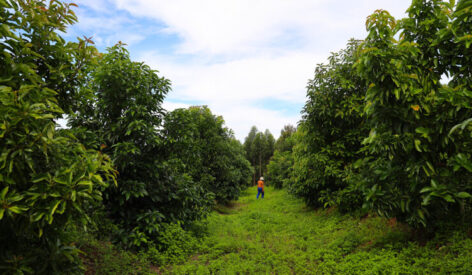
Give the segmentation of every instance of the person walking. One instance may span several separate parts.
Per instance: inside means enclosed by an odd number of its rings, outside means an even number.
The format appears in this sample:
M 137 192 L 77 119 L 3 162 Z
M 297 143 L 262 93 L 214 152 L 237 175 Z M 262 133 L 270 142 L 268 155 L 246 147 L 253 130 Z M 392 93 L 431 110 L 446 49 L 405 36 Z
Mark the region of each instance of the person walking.
M 256 197 L 258 200 L 260 194 L 262 199 L 264 198 L 264 178 L 262 177 L 259 178 L 261 179 L 257 182 L 257 186 L 258 190 L 257 197 Z

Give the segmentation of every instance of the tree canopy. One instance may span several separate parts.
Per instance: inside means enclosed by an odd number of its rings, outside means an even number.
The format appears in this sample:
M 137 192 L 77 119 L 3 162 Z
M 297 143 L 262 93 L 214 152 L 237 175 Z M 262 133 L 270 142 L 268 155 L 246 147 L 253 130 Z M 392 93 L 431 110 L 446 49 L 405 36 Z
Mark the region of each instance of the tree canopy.
M 253 126 L 250 131 L 244 142 L 244 149 L 246 153 L 246 157 L 249 161 L 254 169 L 253 178 L 253 183 L 262 176 L 266 174 L 267 169 L 267 165 L 274 152 L 275 148 L 275 139 L 268 129 L 265 130 L 265 132 L 259 132 L 256 126 Z

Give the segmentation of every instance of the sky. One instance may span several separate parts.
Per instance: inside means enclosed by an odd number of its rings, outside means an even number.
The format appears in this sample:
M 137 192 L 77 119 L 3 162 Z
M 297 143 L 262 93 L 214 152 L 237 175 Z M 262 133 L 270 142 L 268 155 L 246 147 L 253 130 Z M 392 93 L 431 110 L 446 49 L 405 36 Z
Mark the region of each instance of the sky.
M 343 49 L 350 38 L 362 39 L 366 36 L 365 25 L 366 18 L 377 9 L 386 9 L 396 18 L 402 18 L 411 0 L 201 0 L 75 0 L 79 7 L 75 9 L 79 22 L 69 28 L 64 37 L 71 40 L 84 36 L 91 37 L 97 47 L 102 51 L 120 41 L 126 44 L 134 61 L 143 61 L 172 82 L 172 90 L 165 99 L 164 108 L 170 110 L 196 105 L 207 105 L 215 115 L 223 115 L 227 127 L 233 129 L 236 137 L 242 141 L 254 124 L 261 132 L 268 128 L 276 138 L 285 124 L 296 125 L 301 117 L 300 113 L 306 101 L 306 85 L 313 76 L 316 65 L 325 62 L 330 53 Z

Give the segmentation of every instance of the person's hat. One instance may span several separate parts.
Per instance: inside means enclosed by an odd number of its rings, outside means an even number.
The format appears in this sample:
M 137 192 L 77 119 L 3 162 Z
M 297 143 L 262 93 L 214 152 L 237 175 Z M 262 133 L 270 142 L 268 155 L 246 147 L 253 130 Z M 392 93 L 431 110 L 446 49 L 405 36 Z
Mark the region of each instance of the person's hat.
M 260 180 L 264 180 L 264 178 L 262 177 L 260 177 Z

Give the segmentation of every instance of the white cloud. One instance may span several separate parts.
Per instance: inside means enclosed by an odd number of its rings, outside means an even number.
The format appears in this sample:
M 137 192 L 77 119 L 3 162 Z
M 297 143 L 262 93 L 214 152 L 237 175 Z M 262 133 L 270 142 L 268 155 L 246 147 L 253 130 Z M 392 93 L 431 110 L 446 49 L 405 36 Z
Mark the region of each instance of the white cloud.
M 85 1 L 82 5 L 86 6 L 95 11 L 94 13 L 88 13 L 88 10 L 78 9 L 76 13 L 79 19 L 78 23 L 70 30 L 66 33 L 70 37 L 91 37 L 97 46 L 102 47 L 109 47 L 114 45 L 119 41 L 121 41 L 129 46 L 139 43 L 145 39 L 148 32 L 148 30 L 142 30 L 138 31 L 134 30 L 136 22 L 131 18 L 122 15 L 114 14 L 109 10 L 106 10 L 106 6 L 104 2 L 98 1 Z
M 170 58 L 153 53 L 144 53 L 139 59 L 159 70 L 162 75 L 172 80 L 174 89 L 173 96 L 186 100 L 196 100 L 200 102 L 245 102 L 269 98 L 294 102 L 304 101 L 305 95 L 305 88 L 307 81 L 312 75 L 315 64 L 321 62 L 325 58 L 312 54 L 292 51 L 277 57 L 253 57 L 207 65 L 198 61 L 184 64 L 180 64 Z
M 101 16 L 99 17 L 93 16 L 79 10 L 78 14 L 79 20 L 77 24 L 81 29 L 94 30 L 98 29 L 102 31 L 108 31 L 118 33 L 122 32 L 122 26 L 126 24 L 131 24 L 133 21 L 128 18 L 121 16 Z M 115 30 L 121 30 L 118 32 Z
M 170 58 L 153 53 L 146 53 L 140 58 L 152 67 L 158 69 L 161 75 L 172 80 L 174 90 L 167 96 L 173 100 L 195 101 L 209 106 L 213 112 L 224 117 L 228 126 L 234 130 L 237 138 L 241 141 L 249 131 L 251 126 L 255 125 L 260 129 L 269 129 L 276 137 L 284 125 L 289 123 L 295 125 L 299 118 L 298 115 L 286 115 L 284 110 L 271 109 L 270 101 L 275 100 L 291 103 L 305 102 L 305 87 L 308 79 L 312 77 L 315 64 L 321 62 L 324 58 L 306 53 L 288 52 L 283 55 L 275 58 L 263 57 L 254 57 L 233 61 L 224 62 L 210 65 L 202 64 L 198 61 L 190 64 L 179 64 Z
M 289 124 L 296 126 L 300 116 L 288 116 L 283 114 L 276 110 L 271 110 L 248 106 L 215 106 L 209 105 L 210 108 L 214 114 L 223 115 L 226 123 L 230 128 L 234 130 L 236 138 L 242 142 L 249 132 L 252 125 L 256 125 L 260 132 L 266 129 L 269 129 L 276 139 L 279 136 L 280 132 L 284 125 Z
M 234 105 L 217 103 L 213 102 L 213 103 L 206 104 L 211 110 L 214 115 L 222 115 L 226 123 L 226 125 L 234 131 L 236 138 L 242 142 L 252 126 L 256 125 L 261 132 L 268 128 L 272 134 L 277 138 L 279 136 L 281 128 L 285 125 L 290 124 L 296 126 L 299 119 L 298 115 L 287 116 L 275 110 L 271 110 L 245 105 Z M 164 109 L 171 111 L 180 108 L 188 108 L 192 104 L 178 103 L 166 100 L 163 105 Z
M 152 36 L 167 34 L 177 36 L 180 40 L 171 46 L 171 53 L 162 54 L 161 46 L 170 46 L 156 44 L 153 51 L 131 53 L 140 60 L 159 70 L 160 74 L 172 80 L 173 89 L 164 106 L 168 109 L 187 107 L 189 102 L 209 106 L 215 114 L 223 115 L 229 127 L 235 130 L 237 138 L 242 140 L 253 124 L 261 130 L 268 128 L 276 137 L 285 123 L 295 124 L 300 116 L 264 104 L 272 100 L 284 101 L 293 105 L 305 103 L 306 83 L 312 76 L 317 63 L 324 62 L 329 53 L 343 48 L 349 39 L 365 37 L 365 18 L 377 9 L 386 9 L 397 18 L 401 18 L 412 0 L 345 0 L 341 1 L 317 0 L 187 0 L 81 0 L 82 3 L 100 14 L 99 18 L 79 14 L 79 20 L 84 27 L 101 29 L 96 38 L 102 45 L 120 40 L 130 43 L 145 43 L 146 39 Z M 155 22 L 139 32 L 131 26 L 145 17 L 145 23 Z M 121 17 L 115 18 L 109 14 L 112 9 L 118 9 Z
M 131 1 L 117 0 L 118 6 L 138 16 L 145 16 L 162 21 L 168 26 L 168 31 L 179 35 L 184 39 L 184 43 L 180 46 L 181 51 L 185 53 L 207 52 L 212 53 L 226 53 L 245 52 L 249 50 L 264 47 L 274 39 L 284 34 L 285 28 L 297 23 L 293 19 L 298 17 L 288 15 L 303 12 L 303 7 L 291 4 L 291 1 L 278 0 L 266 1 L 254 1 L 250 0 L 230 1 L 207 0 L 197 1 L 162 1 L 140 0 Z M 319 1 L 303 1 L 311 6 L 310 10 L 316 7 Z
M 325 44 L 326 40 L 344 41 L 351 37 L 362 33 L 364 29 L 365 18 L 375 10 L 381 8 L 389 10 L 395 15 L 401 15 L 408 6 L 410 0 L 391 1 L 387 0 L 338 1 L 318 0 L 300 0 L 296 1 L 280 0 L 183 0 L 166 1 L 162 0 L 116 0 L 117 6 L 136 16 L 145 16 L 163 22 L 167 25 L 167 31 L 177 34 L 184 40 L 179 49 L 185 53 L 205 53 L 212 54 L 259 53 L 287 37 L 300 39 L 307 45 L 313 46 L 320 42 Z
M 172 111 L 176 109 L 183 108 L 187 108 L 191 106 L 190 104 L 181 103 L 177 102 L 173 102 L 168 100 L 165 100 L 162 106 L 163 106 L 164 109 L 168 111 Z

